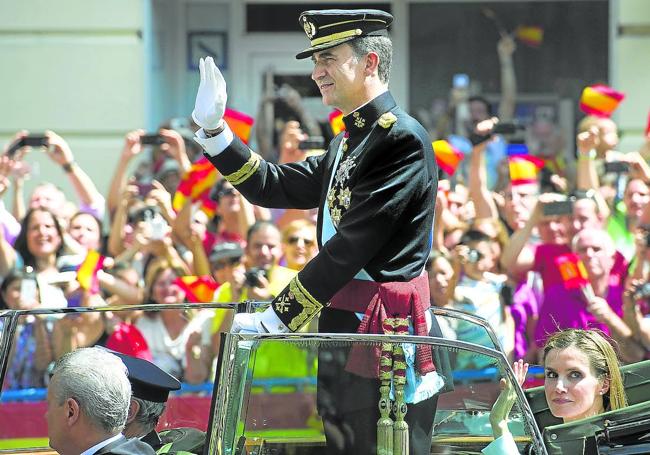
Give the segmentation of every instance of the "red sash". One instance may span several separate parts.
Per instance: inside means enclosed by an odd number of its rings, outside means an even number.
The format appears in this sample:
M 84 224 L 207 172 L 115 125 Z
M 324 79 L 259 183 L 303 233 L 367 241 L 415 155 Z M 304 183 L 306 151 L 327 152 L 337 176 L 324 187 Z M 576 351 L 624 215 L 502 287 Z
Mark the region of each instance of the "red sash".
M 352 280 L 335 295 L 331 300 L 330 308 L 362 313 L 364 316 L 356 333 L 361 334 L 384 334 L 382 324 L 385 319 L 397 317 L 404 318 L 410 316 L 415 336 L 428 336 L 425 312 L 430 306 L 430 300 L 428 278 L 426 274 L 407 282 L 391 282 L 381 283 L 363 280 Z M 352 346 L 345 370 L 363 377 L 372 378 L 379 378 L 379 361 L 381 353 L 381 347 L 378 343 L 376 346 Z M 417 371 L 422 375 L 436 370 L 433 362 L 431 347 L 426 345 L 417 345 L 416 360 Z

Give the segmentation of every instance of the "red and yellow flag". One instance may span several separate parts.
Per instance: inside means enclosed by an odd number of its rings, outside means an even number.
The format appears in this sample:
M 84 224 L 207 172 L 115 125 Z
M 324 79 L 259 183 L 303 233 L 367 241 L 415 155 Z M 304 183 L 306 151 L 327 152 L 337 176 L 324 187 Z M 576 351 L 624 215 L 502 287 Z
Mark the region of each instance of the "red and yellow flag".
M 512 185 L 519 185 L 532 183 L 536 183 L 538 173 L 544 166 L 544 160 L 534 156 L 528 155 L 514 155 L 508 157 L 509 167 L 509 172 Z
M 194 303 L 207 303 L 212 302 L 213 296 L 215 291 L 218 287 L 218 285 L 211 276 L 207 275 L 202 276 L 185 276 L 176 278 L 175 283 L 185 291 L 187 301 Z
M 335 136 L 341 132 L 345 130 L 345 125 L 343 121 L 343 114 L 340 110 L 335 110 L 329 114 L 329 121 L 332 131 Z
M 85 260 L 77 267 L 77 276 L 76 278 L 81 288 L 92 293 L 95 293 L 99 291 L 99 285 L 97 277 L 97 272 L 102 268 L 105 257 L 99 254 L 97 251 L 92 250 L 87 253 Z
M 555 258 L 555 262 L 559 270 L 566 289 L 579 289 L 589 284 L 588 274 L 584 265 L 577 254 L 573 253 L 566 253 Z
M 517 27 L 514 33 L 516 38 L 526 45 L 533 47 L 538 47 L 542 44 L 543 40 L 544 32 L 543 28 L 539 26 L 526 26 L 522 25 Z
M 182 177 L 174 196 L 172 204 L 175 211 L 180 211 L 187 201 L 195 202 L 209 197 L 210 189 L 214 186 L 218 179 L 218 173 L 212 164 L 204 157 L 200 157 Z
M 224 119 L 234 134 L 240 138 L 243 142 L 247 144 L 249 140 L 254 119 L 246 114 L 227 108 L 224 114 Z
M 581 96 L 579 106 L 582 111 L 589 115 L 600 117 L 610 117 L 613 112 L 624 98 L 625 94 L 605 85 L 597 85 L 589 86 L 584 89 Z
M 438 165 L 447 175 L 452 176 L 460 162 L 464 159 L 464 154 L 454 147 L 446 140 L 437 140 L 432 143 L 434 152 Z

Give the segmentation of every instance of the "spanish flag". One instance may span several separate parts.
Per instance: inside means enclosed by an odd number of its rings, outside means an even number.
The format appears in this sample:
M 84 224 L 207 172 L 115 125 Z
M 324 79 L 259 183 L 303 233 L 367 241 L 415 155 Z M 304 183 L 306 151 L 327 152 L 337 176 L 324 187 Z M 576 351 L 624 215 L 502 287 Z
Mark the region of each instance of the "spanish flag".
M 185 291 L 187 301 L 194 303 L 207 303 L 212 302 L 214 293 L 218 286 L 211 276 L 207 275 L 203 276 L 185 276 L 176 278 L 175 283 Z
M 105 257 L 99 254 L 97 251 L 91 250 L 87 254 L 84 260 L 77 269 L 77 276 L 76 278 L 81 288 L 92 293 L 97 293 L 99 290 L 99 285 L 97 277 L 97 272 L 102 268 Z
M 537 182 L 537 177 L 539 170 L 543 168 L 544 164 L 544 160 L 530 155 L 514 155 L 508 157 L 509 167 L 509 172 L 512 185 L 519 185 L 533 183 Z
M 625 94 L 605 85 L 598 84 L 586 87 L 583 91 L 580 100 L 580 109 L 587 114 L 599 117 L 610 117 L 613 112 L 624 98 Z
M 335 136 L 339 134 L 340 132 L 345 130 L 345 125 L 343 121 L 343 114 L 340 110 L 335 110 L 329 114 L 329 121 L 332 131 Z
M 462 161 L 464 157 L 463 153 L 453 146 L 446 140 L 437 140 L 432 143 L 433 148 L 437 164 L 447 175 L 452 176 L 460 162 Z
M 240 138 L 243 142 L 247 144 L 249 140 L 254 119 L 246 114 L 227 108 L 224 114 L 224 119 L 234 134 Z
M 573 253 L 568 253 L 556 257 L 555 261 L 566 289 L 580 289 L 589 284 L 588 274 L 584 265 L 577 254 Z
M 514 30 L 515 37 L 525 44 L 532 47 L 538 47 L 542 44 L 543 40 L 544 32 L 543 28 L 539 26 L 519 26 Z
M 179 212 L 188 200 L 194 202 L 208 198 L 210 190 L 218 180 L 218 173 L 212 164 L 204 157 L 200 157 L 182 177 L 174 196 L 172 204 L 175 211 Z

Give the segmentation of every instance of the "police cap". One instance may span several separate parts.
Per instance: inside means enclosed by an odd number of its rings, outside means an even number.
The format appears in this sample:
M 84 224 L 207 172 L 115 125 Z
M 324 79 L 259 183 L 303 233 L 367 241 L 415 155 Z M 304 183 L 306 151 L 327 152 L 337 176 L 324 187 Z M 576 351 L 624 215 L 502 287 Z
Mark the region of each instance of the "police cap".
M 128 377 L 131 384 L 133 396 L 147 401 L 163 403 L 167 401 L 169 392 L 173 390 L 179 390 L 181 386 L 180 382 L 175 378 L 167 373 L 151 362 L 124 354 L 116 352 L 112 352 L 116 355 L 121 358 L 128 371 Z
M 387 29 L 393 20 L 393 15 L 380 10 L 368 9 L 347 10 L 335 9 L 328 10 L 312 10 L 303 12 L 299 17 L 299 23 L 310 41 L 310 47 L 297 54 L 296 59 L 302 59 L 310 57 L 313 53 L 334 47 L 362 36 L 387 35 Z

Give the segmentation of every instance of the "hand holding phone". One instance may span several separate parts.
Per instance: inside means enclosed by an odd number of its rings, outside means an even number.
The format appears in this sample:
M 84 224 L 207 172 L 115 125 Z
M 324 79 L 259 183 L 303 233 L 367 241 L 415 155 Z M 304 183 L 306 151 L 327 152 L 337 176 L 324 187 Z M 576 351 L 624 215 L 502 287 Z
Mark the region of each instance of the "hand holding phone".
M 48 138 L 43 135 L 28 135 L 19 138 L 11 144 L 9 148 L 7 149 L 6 154 L 8 157 L 13 159 L 16 154 L 21 148 L 26 147 L 48 147 L 49 143 Z

